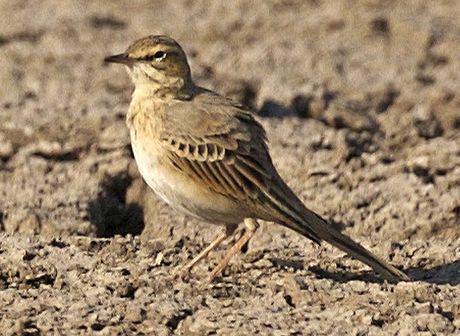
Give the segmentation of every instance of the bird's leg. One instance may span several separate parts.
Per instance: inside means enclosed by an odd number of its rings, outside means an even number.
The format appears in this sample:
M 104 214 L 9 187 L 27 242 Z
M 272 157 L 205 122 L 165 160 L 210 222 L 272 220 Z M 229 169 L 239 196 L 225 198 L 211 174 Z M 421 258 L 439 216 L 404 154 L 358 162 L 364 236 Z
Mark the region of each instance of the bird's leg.
M 259 226 L 256 220 L 252 218 L 247 218 L 244 222 L 246 226 L 245 232 L 241 238 L 230 248 L 224 257 L 211 273 L 209 281 L 211 281 L 219 274 L 220 274 L 227 265 L 233 256 L 239 253 L 244 245 L 253 237 L 255 233 Z
M 225 232 L 221 234 L 214 240 L 203 250 L 196 256 L 187 264 L 183 267 L 183 273 L 189 272 L 194 265 L 204 258 L 215 248 L 219 245 L 228 237 L 232 235 L 235 230 L 237 226 L 232 225 L 232 226 L 228 225 L 230 226 L 226 226 Z

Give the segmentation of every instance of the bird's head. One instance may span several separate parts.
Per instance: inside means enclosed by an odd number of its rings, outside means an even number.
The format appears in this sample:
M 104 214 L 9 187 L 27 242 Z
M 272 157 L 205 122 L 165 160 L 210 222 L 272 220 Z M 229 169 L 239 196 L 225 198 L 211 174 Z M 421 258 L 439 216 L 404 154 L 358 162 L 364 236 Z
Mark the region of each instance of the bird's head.
M 125 65 L 135 85 L 136 89 L 156 91 L 161 94 L 171 93 L 174 94 L 183 93 L 193 89 L 193 84 L 189 65 L 185 53 L 179 44 L 173 39 L 167 36 L 161 35 L 153 35 L 138 40 L 131 44 L 124 53 L 106 57 L 105 62 L 119 63 Z

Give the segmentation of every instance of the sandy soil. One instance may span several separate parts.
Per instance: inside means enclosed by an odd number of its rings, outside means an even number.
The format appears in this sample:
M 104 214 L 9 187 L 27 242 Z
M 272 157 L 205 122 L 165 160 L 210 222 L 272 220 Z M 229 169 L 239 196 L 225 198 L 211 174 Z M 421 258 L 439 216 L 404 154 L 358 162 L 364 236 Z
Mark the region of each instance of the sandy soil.
M 68 1 L 46 0 L 0 1 L 0 48 L 0 334 L 5 335 L 215 335 L 437 335 L 460 334 L 460 44 L 460 2 L 453 0 L 266 1 L 255 6 L 253 1 Z M 385 284 L 364 266 L 329 246 L 314 247 L 309 241 L 274 224 L 265 224 L 242 256 L 235 259 L 218 282 L 208 285 L 205 274 L 220 260 L 224 246 L 194 270 L 190 281 L 172 281 L 170 276 L 220 232 L 218 227 L 202 223 L 173 212 L 146 189 L 133 162 L 124 120 L 132 86 L 122 68 L 102 65 L 103 56 L 123 51 L 134 39 L 159 32 L 174 37 L 186 48 L 196 81 L 250 105 L 267 128 L 272 156 L 281 174 L 308 206 L 344 228 L 348 234 L 404 270 L 415 280 L 411 283 Z

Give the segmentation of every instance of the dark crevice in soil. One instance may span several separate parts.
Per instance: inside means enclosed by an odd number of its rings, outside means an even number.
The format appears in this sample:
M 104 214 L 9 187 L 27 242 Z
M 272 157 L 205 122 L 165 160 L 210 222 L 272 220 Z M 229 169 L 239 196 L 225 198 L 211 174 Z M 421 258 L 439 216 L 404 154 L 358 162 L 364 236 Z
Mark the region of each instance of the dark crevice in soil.
M 90 24 L 93 28 L 101 29 L 102 28 L 107 28 L 116 30 L 123 29 L 126 27 L 126 23 L 123 21 L 119 19 L 112 16 L 97 15 L 93 15 L 88 20 Z
M 176 314 L 175 314 L 167 321 L 166 325 L 169 329 L 173 331 L 176 330 L 180 322 L 193 314 L 192 310 L 188 309 L 183 309 Z
M 0 35 L 0 46 L 10 43 L 19 41 L 35 43 L 39 41 L 43 35 L 45 31 L 28 32 L 30 31 L 22 31 L 24 32 L 20 32 L 14 33 L 8 36 Z
M 75 161 L 79 159 L 79 153 L 77 152 L 70 152 L 51 154 L 46 153 L 38 152 L 40 153 L 35 153 L 32 155 L 39 157 L 40 157 L 46 160 L 61 162 Z

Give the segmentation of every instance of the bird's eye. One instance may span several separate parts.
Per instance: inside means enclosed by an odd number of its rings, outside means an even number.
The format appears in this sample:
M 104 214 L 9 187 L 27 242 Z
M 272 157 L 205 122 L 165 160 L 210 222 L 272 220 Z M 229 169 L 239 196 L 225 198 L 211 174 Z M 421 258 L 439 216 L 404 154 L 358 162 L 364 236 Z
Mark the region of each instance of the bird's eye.
M 140 58 L 140 60 L 147 61 L 151 61 L 155 60 L 156 61 L 160 61 L 166 57 L 166 53 L 163 51 L 157 51 L 157 52 L 152 55 L 152 54 L 144 56 L 145 57 Z
M 157 51 L 153 56 L 155 60 L 159 60 L 163 59 L 166 55 L 166 53 L 162 51 Z

